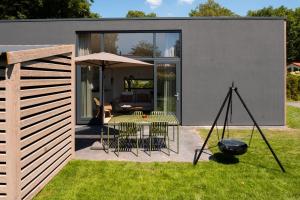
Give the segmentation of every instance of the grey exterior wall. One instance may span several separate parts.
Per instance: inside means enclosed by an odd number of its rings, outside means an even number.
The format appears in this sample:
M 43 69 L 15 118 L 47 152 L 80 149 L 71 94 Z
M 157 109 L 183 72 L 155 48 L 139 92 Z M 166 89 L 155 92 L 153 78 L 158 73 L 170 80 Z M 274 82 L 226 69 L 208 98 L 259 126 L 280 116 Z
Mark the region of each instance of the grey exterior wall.
M 8 21 L 0 21 L 0 44 L 76 44 L 76 31 L 114 31 L 143 30 L 180 30 L 182 34 L 182 121 L 182 125 L 211 125 L 213 120 L 232 81 L 238 86 L 240 92 L 259 123 L 263 125 L 285 125 L 285 20 L 277 18 L 243 18 L 239 19 L 227 18 L 200 18 L 196 19 L 180 18 L 164 19 L 100 20 L 62 20 L 18 21 L 14 22 Z M 234 98 L 233 119 L 235 125 L 250 125 L 249 118 L 242 109 L 236 98 Z

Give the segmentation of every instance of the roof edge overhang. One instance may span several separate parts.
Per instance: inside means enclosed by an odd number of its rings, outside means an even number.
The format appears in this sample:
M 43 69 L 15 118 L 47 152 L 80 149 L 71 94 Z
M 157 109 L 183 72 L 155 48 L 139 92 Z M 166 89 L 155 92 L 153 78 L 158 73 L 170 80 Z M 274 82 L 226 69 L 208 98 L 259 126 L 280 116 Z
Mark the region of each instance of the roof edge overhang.
M 100 21 L 98 22 L 105 21 L 136 21 L 151 20 L 155 21 L 160 20 L 286 20 L 286 18 L 284 17 L 154 17 L 156 18 L 150 17 L 146 17 L 144 18 L 71 18 L 51 19 L 26 19 L 6 20 L 0 20 L 0 23 L 22 22 L 47 22 L 68 21 Z

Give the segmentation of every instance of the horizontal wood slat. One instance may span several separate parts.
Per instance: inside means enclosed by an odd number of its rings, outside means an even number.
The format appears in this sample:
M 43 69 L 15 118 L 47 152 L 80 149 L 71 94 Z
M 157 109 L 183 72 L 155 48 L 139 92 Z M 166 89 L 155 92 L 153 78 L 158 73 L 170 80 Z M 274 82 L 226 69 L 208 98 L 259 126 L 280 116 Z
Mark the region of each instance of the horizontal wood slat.
M 0 120 L 5 120 L 6 116 L 6 113 L 2 111 L 0 111 Z
M 72 52 L 73 48 L 73 46 L 71 45 L 59 45 L 55 46 L 42 48 L 31 49 L 27 50 L 15 51 L 11 51 L 6 53 L 7 57 L 7 64 L 11 64 L 28 61 L 31 60 L 43 58 L 66 53 Z
M 32 62 L 29 62 L 22 64 L 22 66 L 27 67 L 40 69 L 55 70 L 60 70 L 69 71 L 71 70 L 71 66 L 58 64 L 52 63 L 40 62 L 34 61 L 30 61 Z
M 0 88 L 5 88 L 6 85 L 6 81 L 4 80 L 0 80 Z
M 26 117 L 26 116 L 34 114 L 40 112 L 48 110 L 71 103 L 71 99 L 69 98 L 66 99 L 57 101 L 51 103 L 45 104 L 31 108 L 26 109 L 22 110 L 21 111 L 21 117 Z M 0 116 L 1 118 L 1 114 Z
M 0 185 L 0 193 L 2 193 L 6 194 L 7 190 L 6 192 L 7 188 L 7 185 Z
M 65 85 L 67 86 L 59 86 L 47 88 L 41 88 L 31 89 L 21 90 L 21 97 L 28 97 L 32 96 L 48 94 L 52 93 L 68 91 L 71 90 L 71 86 L 69 85 Z
M 7 138 L 7 134 L 4 132 L 5 133 L 0 133 L 0 141 L 4 141 L 5 142 Z
M 24 137 L 34 132 L 42 129 L 46 127 L 47 126 L 54 124 L 61 120 L 71 116 L 71 112 L 70 111 L 62 114 L 49 119 L 42 122 L 29 127 L 25 129 L 21 130 L 21 137 Z
M 36 151 L 31 154 L 25 158 L 21 160 L 21 167 L 22 169 L 29 164 L 36 160 L 41 156 L 43 155 L 50 150 L 55 147 L 59 145 L 62 147 L 66 145 L 67 144 L 69 140 L 71 140 L 70 136 L 70 132 L 66 132 L 66 133 L 61 135 L 43 146 L 43 148 L 40 148 Z
M 25 128 L 23 127 L 28 126 L 37 122 L 50 118 L 50 117 L 67 111 L 70 110 L 70 106 L 69 105 L 65 105 L 65 106 L 50 110 L 50 111 L 45 112 L 38 115 L 35 115 L 31 117 L 21 120 L 21 128 Z
M 5 101 L 0 101 L 0 109 L 5 109 Z M 4 96 L 0 96 L 0 98 L 6 98 Z
M 38 80 L 34 80 L 30 79 L 32 80 L 23 80 L 19 81 L 21 82 L 21 87 L 38 86 L 47 86 L 58 85 L 67 84 L 71 84 L 71 80 L 69 79 L 48 79 Z
M 0 157 L 0 162 L 7 162 L 7 155 L 4 153 L 3 155 L 1 152 Z
M 21 70 L 21 77 L 70 77 L 71 75 L 71 73 L 70 72 L 56 71 L 48 71 L 32 70 Z
M 45 176 L 47 178 L 42 179 L 42 180 L 37 187 L 33 188 L 34 187 L 31 187 L 25 191 L 26 190 L 22 190 L 22 196 L 23 200 L 31 200 L 34 196 L 36 194 L 54 177 L 69 161 L 71 158 L 71 156 L 68 156 L 62 163 L 58 164 L 57 165 L 53 167 L 48 169 L 47 171 L 51 172 L 50 174 Z
M 21 108 L 28 106 L 31 106 L 42 103 L 46 103 L 45 102 L 57 100 L 69 97 L 71 97 L 71 92 L 64 92 L 66 93 L 61 93 L 49 95 L 40 97 L 36 97 L 31 99 L 31 98 L 29 99 L 21 100 Z
M 70 58 L 66 58 L 57 56 L 48 57 L 41 59 L 44 60 L 50 61 L 54 62 L 57 62 L 67 64 L 69 64 L 70 66 L 71 62 L 71 55 L 69 54 L 70 55 L 65 55 L 65 56 Z
M 7 149 L 6 144 L 6 143 L 0 143 L 0 151 L 6 151 L 6 147 Z M 1 154 L 0 153 L 0 155 L 1 155 Z
M 70 142 L 68 145 L 61 149 L 57 152 L 54 152 L 54 154 L 46 156 L 48 158 L 44 159 L 41 156 L 41 160 L 36 162 L 42 162 L 39 164 L 42 164 L 35 169 L 36 166 L 32 166 L 30 170 L 34 169 L 34 171 L 30 171 L 32 172 L 24 178 L 21 182 L 21 186 L 22 188 L 37 177 L 40 173 L 47 169 L 50 165 L 66 153 L 68 154 L 68 152 L 71 148 Z M 25 173 L 21 172 L 21 177 L 24 177 Z M 43 162 L 45 163 L 42 163 Z
M 0 90 L 0 98 L 5 98 L 5 90 Z
M 6 125 L 5 122 L 0 122 L 0 130 L 5 130 L 6 129 Z M 1 140 L 1 132 L 0 134 L 0 142 Z
M 7 183 L 7 176 L 5 175 L 0 175 L 0 183 Z
M 0 164 L 0 172 L 2 173 L 6 173 L 7 168 L 6 164 Z
M 63 134 L 70 129 L 71 129 L 71 125 L 70 124 L 60 129 L 40 140 L 40 141 L 33 144 L 22 150 L 21 151 L 21 156 L 22 158 L 26 156 L 34 151 L 48 143 L 50 141 L 54 139 L 62 134 Z M 69 132 L 68 133 L 69 135 Z
M 52 133 L 52 132 L 57 130 L 68 123 L 71 122 L 70 117 L 53 125 L 34 134 L 22 140 L 21 141 L 21 148 L 22 148 L 30 144 L 35 142 L 40 139 Z

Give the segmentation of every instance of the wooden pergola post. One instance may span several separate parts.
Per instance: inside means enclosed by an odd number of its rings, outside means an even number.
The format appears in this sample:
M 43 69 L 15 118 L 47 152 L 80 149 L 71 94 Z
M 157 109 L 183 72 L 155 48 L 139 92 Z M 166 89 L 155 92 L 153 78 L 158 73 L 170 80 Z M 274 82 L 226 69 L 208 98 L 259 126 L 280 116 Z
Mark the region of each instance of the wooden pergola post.
M 21 180 L 20 153 L 20 91 L 20 70 L 21 64 L 17 63 L 12 65 L 8 65 L 5 72 L 6 80 L 6 84 L 5 89 L 6 93 L 5 97 L 6 107 L 5 111 L 6 115 L 6 146 L 6 157 L 7 155 L 6 163 L 7 171 L 6 175 L 7 179 L 7 195 L 8 199 L 13 199 L 17 200 L 22 198 L 20 196 L 21 190 L 20 186 Z

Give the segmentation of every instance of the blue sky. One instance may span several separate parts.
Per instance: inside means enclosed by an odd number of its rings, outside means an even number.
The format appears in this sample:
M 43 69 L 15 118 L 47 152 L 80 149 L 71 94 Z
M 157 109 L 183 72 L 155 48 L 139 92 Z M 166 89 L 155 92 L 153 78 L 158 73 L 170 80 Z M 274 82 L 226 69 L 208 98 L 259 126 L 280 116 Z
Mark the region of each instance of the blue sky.
M 102 17 L 125 17 L 128 10 L 140 10 L 146 12 L 146 13 L 153 12 L 157 13 L 159 17 L 181 17 L 188 16 L 189 11 L 194 8 L 201 3 L 205 2 L 207 0 L 94 0 L 94 4 L 92 6 L 92 11 L 95 12 L 100 13 Z M 243 16 L 246 15 L 247 11 L 251 9 L 252 10 L 259 9 L 263 7 L 271 6 L 276 7 L 283 5 L 290 8 L 300 7 L 300 0 L 217 0 L 215 1 L 230 9 L 239 15 Z

